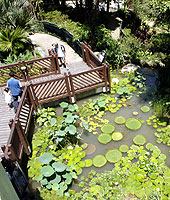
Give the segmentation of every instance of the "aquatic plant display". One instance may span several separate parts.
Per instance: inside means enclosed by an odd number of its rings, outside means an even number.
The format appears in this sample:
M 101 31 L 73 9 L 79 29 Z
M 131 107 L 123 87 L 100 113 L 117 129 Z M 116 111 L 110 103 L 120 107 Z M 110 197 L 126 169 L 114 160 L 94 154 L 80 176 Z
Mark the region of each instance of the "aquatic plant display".
M 145 100 L 142 96 L 138 97 L 140 91 L 142 95 L 143 88 L 136 84 L 133 86 L 127 77 L 124 78 L 117 76 L 118 81 L 112 84 L 111 94 L 102 94 L 98 97 L 93 99 L 89 99 L 81 105 L 74 104 L 72 105 L 66 102 L 62 102 L 60 106 L 63 110 L 61 116 L 58 116 L 53 108 L 45 110 L 39 116 L 38 124 L 42 125 L 33 136 L 32 155 L 28 163 L 28 176 L 41 185 L 38 188 L 40 195 L 43 199 L 79 200 L 84 199 L 90 200 L 97 199 L 119 200 L 132 199 L 140 200 L 151 199 L 168 199 L 170 195 L 169 186 L 170 169 L 165 164 L 166 155 L 162 154 L 159 148 L 151 143 L 146 144 L 146 138 L 149 143 L 147 133 L 152 137 L 157 136 L 157 142 L 170 146 L 170 129 L 167 125 L 167 121 L 162 121 L 152 114 L 152 107 L 144 104 Z M 122 88 L 126 88 L 128 92 L 121 93 Z M 136 105 L 139 99 L 141 100 L 141 105 Z M 99 170 L 103 173 L 97 173 L 93 170 Z M 149 127 L 149 132 L 144 128 Z M 86 173 L 93 169 L 88 175 Z M 129 146 L 133 141 L 134 145 Z M 137 99 L 135 102 L 133 98 Z M 74 192 L 74 185 L 76 188 Z
M 125 124 L 128 129 L 132 130 L 136 130 L 140 129 L 142 124 L 140 120 L 135 118 L 131 118 L 127 120 Z

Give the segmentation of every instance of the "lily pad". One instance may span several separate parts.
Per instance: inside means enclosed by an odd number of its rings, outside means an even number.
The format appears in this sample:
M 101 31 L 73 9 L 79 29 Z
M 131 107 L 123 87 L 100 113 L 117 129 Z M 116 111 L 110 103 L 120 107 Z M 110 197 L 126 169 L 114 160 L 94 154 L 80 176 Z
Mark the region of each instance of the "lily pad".
M 140 128 L 142 124 L 140 120 L 135 118 L 131 118 L 127 120 L 125 124 L 128 129 L 132 130 L 136 130 L 140 129 Z
M 86 149 L 88 146 L 88 144 L 86 143 L 84 143 L 80 146 L 84 149 Z
M 66 169 L 66 165 L 62 164 L 64 163 L 58 162 L 56 162 L 52 164 L 52 167 L 58 172 L 62 172 Z
M 112 134 L 112 138 L 114 141 L 118 141 L 122 139 L 123 138 L 123 134 L 120 132 L 115 132 Z
M 83 162 L 85 162 L 85 167 L 89 167 L 92 166 L 93 162 L 91 159 L 87 159 Z
M 105 156 L 107 160 L 111 163 L 115 163 L 119 161 L 120 161 L 120 160 L 122 157 L 122 153 L 117 149 L 112 149 L 114 150 L 110 150 L 106 152 Z
M 103 133 L 104 134 L 100 134 L 98 137 L 98 141 L 103 144 L 106 144 L 110 142 L 112 138 L 111 137 L 109 134 Z
M 47 152 L 48 153 L 45 153 L 41 156 L 38 158 L 38 161 L 43 164 L 47 164 L 51 162 L 53 158 L 53 155 L 52 154 Z
M 136 116 L 138 115 L 138 112 L 137 111 L 133 111 L 133 115 Z
M 141 109 L 142 112 L 149 112 L 150 110 L 151 109 L 147 106 L 142 106 Z
M 68 126 L 67 126 L 65 130 L 71 134 L 71 135 L 75 135 L 77 133 L 77 129 L 74 125 L 70 125 Z
M 115 118 L 115 123 L 116 123 L 120 125 L 125 123 L 126 121 L 125 117 L 121 116 L 119 116 Z
M 63 108 L 67 108 L 69 104 L 67 102 L 63 102 L 59 104 L 61 105 L 60 106 Z
M 108 133 L 108 134 L 112 133 L 115 129 L 115 126 L 112 124 L 106 124 L 101 127 L 101 131 L 104 133 Z
M 94 159 L 93 157 L 93 165 L 96 167 L 101 167 L 105 165 L 107 161 L 105 157 L 102 155 L 97 155 L 97 157 L 96 155 Z
M 144 145 L 146 142 L 146 138 L 145 137 L 141 135 L 138 135 L 133 138 L 133 142 L 137 145 Z
M 43 166 L 40 171 L 41 171 L 41 174 L 46 177 L 49 177 L 54 174 L 55 171 L 54 170 L 51 166 Z
M 120 151 L 124 153 L 128 151 L 129 150 L 129 146 L 127 145 L 121 145 L 119 148 Z

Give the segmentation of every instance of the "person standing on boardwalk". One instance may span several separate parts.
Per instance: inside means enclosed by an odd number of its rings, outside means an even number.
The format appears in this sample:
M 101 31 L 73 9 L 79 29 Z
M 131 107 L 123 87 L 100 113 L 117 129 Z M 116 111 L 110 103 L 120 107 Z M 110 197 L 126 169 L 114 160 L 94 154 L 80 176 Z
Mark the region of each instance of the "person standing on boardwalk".
M 60 64 L 64 66 L 65 69 L 66 67 L 67 71 L 69 69 L 66 65 L 66 57 L 65 59 L 66 55 L 66 51 L 64 46 L 59 44 L 56 42 L 57 43 L 53 43 L 52 46 L 54 47 L 54 51 L 57 55 L 59 60 L 60 60 Z
M 13 101 L 14 111 L 16 114 L 18 106 L 19 104 L 18 99 L 19 95 L 21 98 L 22 92 L 22 88 L 21 84 L 19 80 L 14 78 L 15 75 L 14 72 L 11 71 L 9 74 L 10 78 L 7 82 L 7 86 L 10 90 L 13 98 Z

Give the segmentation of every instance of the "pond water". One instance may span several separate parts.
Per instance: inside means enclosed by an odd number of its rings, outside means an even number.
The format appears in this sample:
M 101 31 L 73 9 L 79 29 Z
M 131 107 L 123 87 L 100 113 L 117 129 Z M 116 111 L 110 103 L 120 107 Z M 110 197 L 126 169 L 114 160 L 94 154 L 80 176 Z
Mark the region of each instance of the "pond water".
M 147 119 L 153 115 L 153 109 L 152 109 L 149 104 L 150 99 L 151 101 L 152 95 L 150 95 L 154 92 L 155 88 L 155 82 L 157 77 L 145 76 L 146 78 L 146 83 L 147 93 L 142 94 L 139 98 L 136 91 L 133 95 L 131 99 L 127 101 L 129 106 L 125 107 L 122 107 L 115 113 L 114 114 L 108 111 L 106 113 L 103 117 L 104 119 L 108 119 L 110 123 L 114 124 L 116 128 L 115 129 L 116 132 L 120 132 L 123 133 L 123 139 L 119 141 L 115 141 L 111 140 L 112 141 L 106 144 L 102 144 L 98 141 L 98 137 L 101 132 L 100 128 L 97 128 L 96 131 L 99 134 L 94 134 L 91 132 L 84 131 L 82 135 L 82 143 L 86 143 L 93 147 L 95 146 L 95 149 L 92 148 L 93 152 L 86 156 L 83 160 L 88 159 L 92 159 L 97 155 L 105 155 L 106 152 L 111 149 L 119 149 L 119 147 L 123 144 L 130 146 L 133 144 L 133 138 L 137 135 L 143 135 L 146 139 L 146 143 L 151 143 L 154 145 L 158 146 L 159 149 L 160 147 L 161 152 L 167 156 L 167 158 L 165 162 L 168 167 L 170 167 L 170 159 L 169 152 L 170 148 L 166 145 L 161 143 L 162 144 L 158 144 L 156 141 L 157 139 L 154 134 L 156 130 L 153 126 L 149 126 L 146 122 Z M 126 120 L 130 118 L 136 118 L 145 121 L 139 130 L 130 130 L 126 128 L 125 124 L 121 125 L 115 124 L 114 119 L 118 116 L 122 116 L 126 118 Z M 83 176 L 87 177 L 88 173 L 92 170 L 94 170 L 98 173 L 104 172 L 105 171 L 112 170 L 114 166 L 115 165 L 108 162 L 102 167 L 100 169 L 93 166 L 87 168 L 83 168 L 83 172 L 82 173 L 79 177 Z M 85 102 L 89 100 L 90 99 L 95 99 L 99 97 L 101 95 L 94 95 L 94 96 L 81 100 L 80 100 L 76 103 L 80 106 Z M 151 108 L 150 111 L 145 113 L 141 111 L 141 107 L 145 105 Z M 77 183 L 73 185 L 71 189 L 78 190 L 78 181 Z M 135 116 L 133 115 L 133 111 L 137 111 L 139 115 Z M 123 155 L 127 155 L 124 152 Z

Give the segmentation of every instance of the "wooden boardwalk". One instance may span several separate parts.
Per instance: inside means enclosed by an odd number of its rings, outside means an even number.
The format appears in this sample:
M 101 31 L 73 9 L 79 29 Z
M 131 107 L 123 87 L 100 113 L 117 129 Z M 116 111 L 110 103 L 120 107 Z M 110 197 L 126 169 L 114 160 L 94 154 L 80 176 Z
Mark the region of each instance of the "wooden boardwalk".
M 10 120 L 10 119 L 14 119 L 15 116 L 14 111 L 13 109 L 9 110 L 8 107 L 9 106 L 5 103 L 5 99 L 3 91 L 4 88 L 2 87 L 0 87 L 0 146 L 2 145 L 6 145 L 7 143 L 8 138 L 10 133 L 10 129 L 8 124 Z M 87 71 L 87 70 L 91 69 L 86 63 L 82 61 L 79 61 L 75 63 L 71 63 L 67 65 L 69 69 L 70 70 L 64 69 L 66 68 L 61 68 L 61 74 L 56 75 L 52 75 L 32 80 L 32 83 L 36 83 L 36 82 L 48 80 L 52 78 L 61 77 L 63 77 L 64 73 L 68 73 L 70 71 L 71 74 L 75 74 L 81 72 Z M 0 156 L 2 155 L 2 151 L 0 147 Z M 21 84 L 24 85 L 24 82 Z

